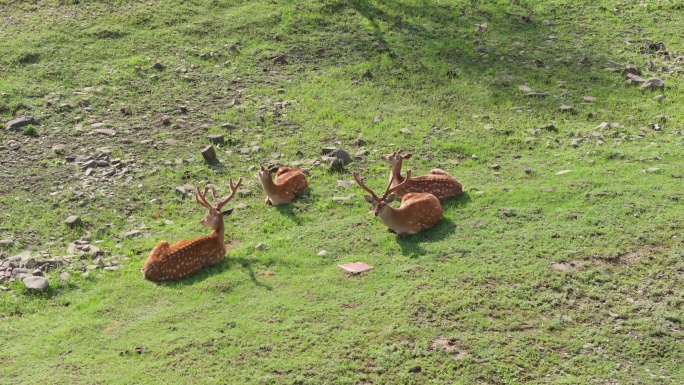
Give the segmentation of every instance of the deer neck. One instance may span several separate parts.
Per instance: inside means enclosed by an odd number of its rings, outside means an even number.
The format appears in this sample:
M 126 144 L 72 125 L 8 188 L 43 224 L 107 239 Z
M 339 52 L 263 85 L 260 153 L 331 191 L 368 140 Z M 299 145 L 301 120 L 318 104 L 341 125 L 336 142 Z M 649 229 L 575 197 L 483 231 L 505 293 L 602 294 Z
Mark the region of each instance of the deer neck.
M 394 163 L 391 167 L 390 179 L 389 184 L 390 182 L 392 187 L 399 184 L 399 183 L 403 182 L 404 178 L 401 175 L 402 162 L 400 159 L 398 162 Z
M 212 228 L 212 230 L 210 234 L 210 236 L 215 236 L 218 240 L 221 246 L 225 244 L 224 238 L 224 234 L 225 232 L 223 218 L 221 218 Z
M 266 193 L 266 194 L 270 196 L 275 194 L 276 193 L 276 189 L 277 187 L 272 179 L 272 177 L 270 177 L 263 180 L 262 181 L 263 186 Z
M 392 207 L 388 205 L 378 215 L 383 223 L 389 228 L 393 230 L 400 226 L 398 219 L 399 210 Z

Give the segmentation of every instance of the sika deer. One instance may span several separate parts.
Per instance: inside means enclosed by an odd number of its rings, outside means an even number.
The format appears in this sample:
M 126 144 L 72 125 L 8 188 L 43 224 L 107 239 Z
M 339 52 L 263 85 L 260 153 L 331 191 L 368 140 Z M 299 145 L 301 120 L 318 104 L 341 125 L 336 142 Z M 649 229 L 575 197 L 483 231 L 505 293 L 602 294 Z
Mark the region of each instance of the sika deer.
M 463 191 L 461 183 L 456 180 L 452 175 L 440 169 L 432 169 L 428 175 L 406 178 L 409 182 L 399 189 L 394 192 L 397 197 L 401 197 L 405 194 L 411 192 L 427 192 L 433 194 L 441 201 L 460 195 Z M 406 180 L 401 175 L 402 160 L 408 160 L 413 154 L 402 154 L 403 148 L 391 154 L 387 154 L 380 156 L 383 160 L 390 164 L 391 168 L 390 177 L 391 187 L 397 186 Z
M 171 245 L 166 241 L 161 241 L 154 247 L 144 265 L 142 270 L 144 278 L 155 281 L 174 280 L 188 276 L 196 273 L 206 265 L 212 265 L 224 258 L 226 251 L 224 240 L 224 222 L 223 217 L 231 214 L 233 209 L 221 212 L 221 208 L 233 198 L 242 181 L 241 176 L 236 184 L 230 179 L 231 195 L 222 201 L 217 200 L 215 189 L 211 188 L 215 206 L 214 208 L 208 203 L 206 197 L 209 187 L 204 187 L 204 192 L 200 193 L 199 187 L 196 188 L 196 201 L 208 210 L 208 214 L 200 221 L 202 225 L 213 228 L 209 235 L 197 238 L 187 239 Z
M 423 230 L 433 227 L 442 220 L 442 208 L 439 200 L 433 195 L 429 193 L 405 193 L 400 208 L 393 208 L 388 204 L 394 200 L 394 192 L 404 187 L 410 179 L 410 170 L 408 170 L 406 180 L 395 187 L 391 187 L 391 181 L 382 197 L 378 197 L 372 190 L 365 185 L 359 176 L 359 172 L 354 172 L 354 177 L 357 183 L 365 190 L 371 194 L 364 196 L 367 202 L 373 204 L 373 209 L 375 216 L 379 216 L 382 222 L 391 230 L 400 235 L 415 234 Z
M 265 202 L 270 205 L 283 205 L 291 202 L 299 192 L 306 190 L 308 187 L 308 183 L 306 177 L 303 172 L 297 169 L 288 167 L 279 167 L 267 168 L 261 166 L 257 176 L 261 181 L 267 196 Z M 275 172 L 275 182 L 271 177 Z

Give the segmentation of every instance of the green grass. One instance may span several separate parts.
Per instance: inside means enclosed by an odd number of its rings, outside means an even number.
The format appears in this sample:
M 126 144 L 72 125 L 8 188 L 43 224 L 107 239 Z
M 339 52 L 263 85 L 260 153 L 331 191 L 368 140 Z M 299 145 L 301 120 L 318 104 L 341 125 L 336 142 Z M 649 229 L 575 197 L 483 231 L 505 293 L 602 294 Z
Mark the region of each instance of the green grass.
M 91 272 L 87 277 L 66 268 L 47 273 L 50 285 L 45 293 L 28 293 L 21 282 L 0 282 L 10 290 L 0 292 L 0 378 L 9 383 L 151 383 L 339 384 L 682 383 L 684 262 L 682 189 L 683 63 L 675 59 L 682 51 L 680 32 L 684 17 L 678 2 L 482 1 L 203 1 L 53 1 L 23 2 L 0 0 L 0 124 L 28 114 L 40 121 L 27 130 L 0 132 L 0 239 L 14 239 L 15 245 L 0 251 L 2 258 L 28 250 L 63 257 L 69 243 L 85 236 L 125 266 L 116 272 Z M 359 187 L 344 191 L 335 184 L 358 170 L 368 185 L 377 191 L 386 185 L 389 168 L 379 157 L 402 147 L 415 154 L 403 167 L 418 175 L 440 166 L 463 182 L 465 194 L 444 204 L 444 222 L 410 238 L 393 235 L 368 210 Z M 205 213 L 192 199 L 174 193 L 176 185 L 214 183 L 224 195 L 229 179 L 242 175 L 252 196 L 236 196 L 231 205 L 248 204 L 231 215 L 225 225 L 230 248 L 226 260 L 183 281 L 157 284 L 143 280 L 139 270 L 152 247 L 163 238 L 171 242 L 207 233 L 198 222 Z M 287 207 L 266 207 L 253 167 L 270 162 L 275 152 L 284 165 L 299 161 L 310 170 L 310 192 Z M 84 170 L 66 157 L 95 155 L 106 146 L 130 173 L 106 180 L 98 168 L 84 188 Z M 329 145 L 372 152 L 337 174 L 305 163 Z M 626 86 L 620 71 L 629 64 L 665 81 L 664 100 L 653 100 L 661 91 Z M 220 165 L 207 165 L 199 154 L 211 133 L 224 134 L 231 142 L 217 149 Z M 358 276 L 347 276 L 336 265 L 361 260 L 375 268 Z M 91 133 L 91 120 L 117 131 L 113 137 Z M 663 42 L 672 59 L 647 48 L 647 43 Z M 542 98 L 527 98 L 519 86 L 550 94 Z M 82 223 L 72 228 L 62 222 L 70 215 L 79 215 Z M 263 150 L 240 156 L 238 152 L 254 142 Z M 123 239 L 120 233 L 139 228 L 143 236 Z M 334 202 L 331 197 L 354 194 L 352 201 Z M 286 55 L 287 64 L 273 64 L 275 55 Z M 71 275 L 65 282 L 58 278 L 67 269 Z

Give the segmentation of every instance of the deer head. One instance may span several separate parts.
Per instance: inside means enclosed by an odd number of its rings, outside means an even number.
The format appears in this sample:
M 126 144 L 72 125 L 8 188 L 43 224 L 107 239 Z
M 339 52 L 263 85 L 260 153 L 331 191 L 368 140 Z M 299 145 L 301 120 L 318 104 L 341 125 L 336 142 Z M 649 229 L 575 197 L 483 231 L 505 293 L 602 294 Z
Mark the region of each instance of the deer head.
M 216 192 L 214 188 L 211 189 L 215 206 L 213 206 L 207 201 L 206 196 L 210 187 L 205 187 L 203 193 L 200 191 L 199 187 L 196 187 L 196 193 L 195 197 L 197 202 L 208 210 L 207 215 L 199 222 L 204 226 L 214 228 L 223 224 L 223 217 L 232 214 L 233 208 L 225 211 L 221 211 L 224 205 L 228 203 L 234 196 L 242 181 L 242 177 L 240 177 L 235 185 L 231 177 L 229 181 L 231 193 L 226 199 L 219 201 L 216 196 Z
M 365 190 L 372 195 L 364 195 L 365 200 L 373 205 L 372 211 L 373 211 L 375 216 L 380 215 L 386 209 L 388 204 L 394 201 L 394 196 L 392 193 L 405 185 L 410 179 L 411 170 L 407 170 L 407 176 L 405 180 L 397 186 L 390 188 L 392 180 L 388 185 L 382 197 L 378 197 L 371 189 L 364 184 L 360 177 L 358 172 L 354 172 L 353 176 L 357 183 Z
M 256 177 L 262 181 L 270 180 L 272 179 L 272 175 L 276 173 L 279 169 L 279 167 L 269 165 L 265 167 L 262 165 L 260 165 L 260 169 L 257 174 Z
M 403 149 L 399 149 L 392 154 L 386 154 L 381 156 L 381 159 L 387 162 L 393 167 L 396 163 L 397 164 L 401 165 L 401 161 L 410 159 L 412 155 L 411 153 L 407 154 L 402 154 L 404 150 Z

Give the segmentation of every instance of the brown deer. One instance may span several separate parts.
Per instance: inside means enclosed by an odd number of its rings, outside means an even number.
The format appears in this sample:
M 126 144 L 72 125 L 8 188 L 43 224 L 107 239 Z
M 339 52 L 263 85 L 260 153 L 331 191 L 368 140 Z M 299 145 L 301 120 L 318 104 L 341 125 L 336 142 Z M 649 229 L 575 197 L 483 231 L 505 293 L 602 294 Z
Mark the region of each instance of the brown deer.
M 305 175 L 301 170 L 288 167 L 265 167 L 262 165 L 257 175 L 263 184 L 264 190 L 267 196 L 265 202 L 270 205 L 281 205 L 289 203 L 293 200 L 298 193 L 308 189 L 308 183 Z M 275 182 L 271 177 L 275 173 Z
M 441 201 L 460 195 L 463 191 L 462 184 L 451 175 L 445 171 L 440 169 L 432 169 L 428 175 L 405 178 L 410 181 L 394 192 L 397 197 L 401 197 L 405 194 L 411 192 L 427 192 L 433 194 Z M 391 154 L 381 155 L 381 159 L 390 164 L 391 168 L 390 176 L 391 188 L 403 183 L 405 179 L 401 174 L 402 161 L 410 159 L 413 154 L 401 154 L 405 150 L 401 149 Z
M 354 172 L 354 178 L 359 185 L 365 190 L 371 194 L 364 196 L 365 200 L 373 205 L 373 209 L 375 216 L 379 216 L 381 220 L 390 230 L 395 232 L 400 235 L 406 235 L 415 234 L 423 230 L 433 227 L 442 220 L 442 209 L 440 201 L 432 194 L 428 193 L 407 193 L 403 195 L 401 206 L 398 208 L 394 208 L 389 205 L 394 199 L 394 192 L 404 187 L 410 178 L 411 171 L 407 170 L 407 180 L 391 188 L 392 180 L 387 187 L 382 197 L 378 197 L 372 190 L 365 185 L 359 176 L 359 172 Z
M 146 279 L 157 281 L 173 280 L 182 278 L 196 273 L 205 266 L 215 264 L 225 257 L 226 249 L 224 238 L 224 222 L 223 217 L 231 214 L 233 209 L 221 211 L 222 207 L 232 199 L 242 181 L 241 176 L 235 185 L 230 178 L 231 195 L 220 202 L 216 197 L 215 189 L 211 188 L 215 205 L 213 208 L 206 198 L 209 188 L 205 186 L 203 194 L 197 186 L 195 198 L 197 202 L 208 210 L 208 214 L 200 221 L 202 225 L 213 228 L 209 235 L 197 238 L 187 239 L 171 245 L 166 241 L 159 242 L 152 250 L 142 269 L 143 275 Z

